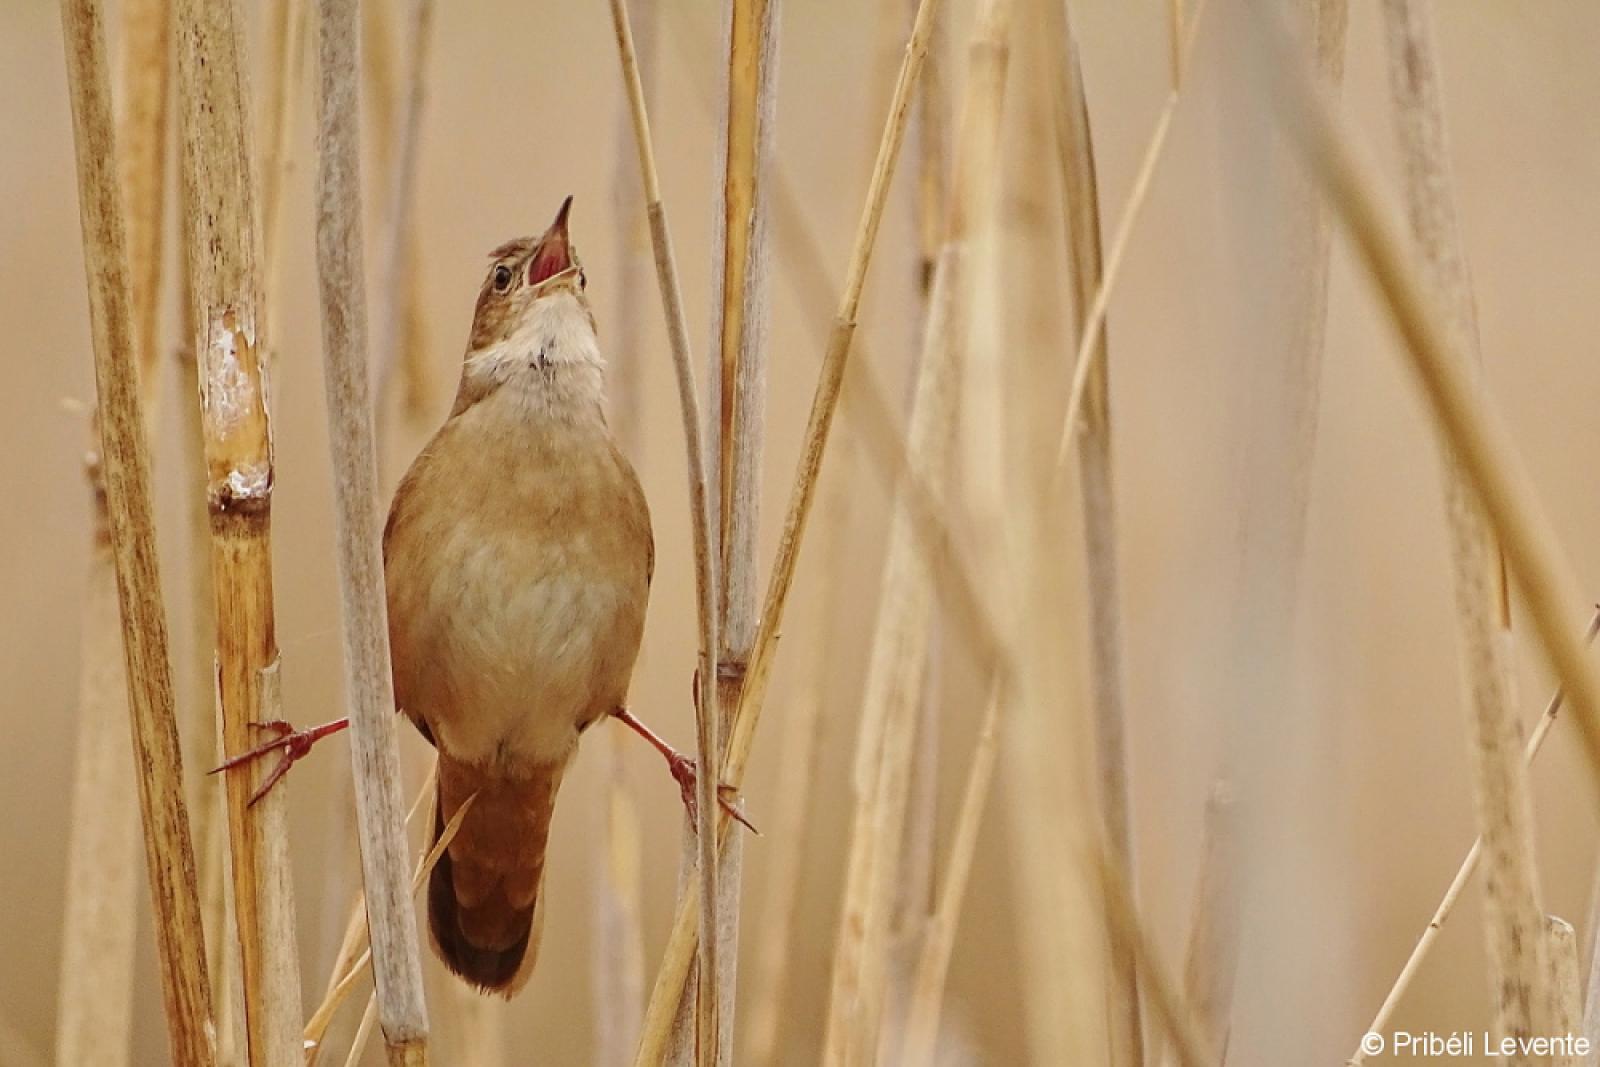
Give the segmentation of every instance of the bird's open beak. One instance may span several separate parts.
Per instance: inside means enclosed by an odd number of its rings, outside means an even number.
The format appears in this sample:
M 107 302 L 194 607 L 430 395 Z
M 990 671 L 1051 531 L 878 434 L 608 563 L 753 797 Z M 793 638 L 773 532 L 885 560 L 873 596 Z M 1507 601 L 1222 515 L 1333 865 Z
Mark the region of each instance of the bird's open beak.
M 570 194 L 563 202 L 553 222 L 541 238 L 530 267 L 529 284 L 534 286 L 573 269 L 574 263 L 568 229 L 568 219 L 573 199 Z

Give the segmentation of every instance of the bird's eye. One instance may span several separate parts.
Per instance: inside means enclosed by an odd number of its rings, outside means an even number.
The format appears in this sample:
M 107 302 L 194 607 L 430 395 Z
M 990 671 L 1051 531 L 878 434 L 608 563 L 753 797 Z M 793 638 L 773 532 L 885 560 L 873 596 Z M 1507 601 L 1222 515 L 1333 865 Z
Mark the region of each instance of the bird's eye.
M 505 292 L 510 286 L 513 277 L 513 273 L 507 266 L 501 265 L 496 267 L 493 273 L 493 287 L 498 292 Z
M 580 290 L 586 290 L 586 275 L 581 269 L 578 275 Z

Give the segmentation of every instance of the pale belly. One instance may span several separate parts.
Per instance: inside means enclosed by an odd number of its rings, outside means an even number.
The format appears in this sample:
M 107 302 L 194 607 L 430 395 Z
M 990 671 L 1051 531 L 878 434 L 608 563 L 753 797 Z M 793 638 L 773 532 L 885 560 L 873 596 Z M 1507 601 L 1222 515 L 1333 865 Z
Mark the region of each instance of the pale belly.
M 630 471 L 618 471 L 612 454 L 585 459 L 566 452 L 556 468 L 508 479 L 500 470 L 493 503 L 475 500 L 472 471 L 422 471 L 422 498 L 393 529 L 386 547 L 391 639 L 397 705 L 432 734 L 437 745 L 457 759 L 514 775 L 532 766 L 566 762 L 583 727 L 623 703 L 641 636 L 648 589 L 649 522 Z

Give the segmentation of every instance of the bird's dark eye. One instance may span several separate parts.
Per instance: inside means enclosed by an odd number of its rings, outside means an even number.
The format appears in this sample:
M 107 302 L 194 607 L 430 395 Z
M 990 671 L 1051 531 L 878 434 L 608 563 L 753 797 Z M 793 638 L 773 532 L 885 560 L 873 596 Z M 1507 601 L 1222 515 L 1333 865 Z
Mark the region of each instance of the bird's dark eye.
M 580 290 L 586 290 L 586 274 L 580 269 L 578 276 Z
M 496 267 L 493 273 L 493 287 L 498 292 L 505 292 L 510 286 L 513 277 L 513 273 L 507 266 L 501 265 Z

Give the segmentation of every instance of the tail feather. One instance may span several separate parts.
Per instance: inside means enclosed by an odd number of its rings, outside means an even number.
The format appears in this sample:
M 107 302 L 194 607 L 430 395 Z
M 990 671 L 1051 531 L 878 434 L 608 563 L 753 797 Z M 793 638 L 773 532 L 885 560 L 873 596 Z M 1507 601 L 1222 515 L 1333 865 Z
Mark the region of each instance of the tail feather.
M 447 821 L 472 794 L 478 797 L 431 873 L 428 891 L 429 929 L 434 948 L 449 970 L 480 989 L 510 997 L 526 983 L 537 957 L 543 917 L 541 886 L 550 817 L 560 777 L 560 768 L 521 779 L 491 779 L 481 770 L 452 760 L 441 752 L 433 841 L 437 841 Z

